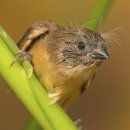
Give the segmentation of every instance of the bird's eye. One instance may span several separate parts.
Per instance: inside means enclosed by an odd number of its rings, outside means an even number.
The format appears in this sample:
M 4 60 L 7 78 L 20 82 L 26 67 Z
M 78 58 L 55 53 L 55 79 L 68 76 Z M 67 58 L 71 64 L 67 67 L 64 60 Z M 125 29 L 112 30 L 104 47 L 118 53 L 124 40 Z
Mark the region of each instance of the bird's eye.
M 82 50 L 86 47 L 85 46 L 84 42 L 80 42 L 82 41 L 79 42 L 77 47 L 81 50 Z

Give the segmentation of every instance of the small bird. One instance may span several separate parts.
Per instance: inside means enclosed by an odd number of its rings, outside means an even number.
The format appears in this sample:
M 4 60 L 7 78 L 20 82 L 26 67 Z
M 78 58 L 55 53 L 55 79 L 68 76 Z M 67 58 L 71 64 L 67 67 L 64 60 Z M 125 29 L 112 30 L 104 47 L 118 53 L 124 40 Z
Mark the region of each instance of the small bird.
M 45 87 L 48 93 L 48 95 L 52 102 L 52 104 L 57 102 L 65 109 L 72 105 L 76 100 L 90 85 L 94 78 L 96 71 L 101 64 L 103 60 L 108 59 L 108 52 L 106 42 L 102 36 L 98 33 L 88 29 L 79 27 L 72 27 L 60 26 L 55 23 L 51 21 L 41 21 L 34 24 L 29 28 L 27 30 L 21 39 L 18 43 L 19 48 L 21 49 L 22 53 L 26 54 L 31 57 L 31 63 L 33 67 L 35 75 L 37 76 L 40 81 Z

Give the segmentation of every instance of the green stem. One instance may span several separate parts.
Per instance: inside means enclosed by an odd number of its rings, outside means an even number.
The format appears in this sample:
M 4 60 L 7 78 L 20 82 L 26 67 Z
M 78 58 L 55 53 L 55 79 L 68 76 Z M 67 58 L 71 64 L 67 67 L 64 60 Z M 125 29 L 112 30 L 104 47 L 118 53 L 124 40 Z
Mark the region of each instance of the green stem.
M 39 124 L 35 119 L 31 117 L 27 123 L 24 129 L 22 130 L 42 130 L 42 129 L 39 125 Z
M 1 27 L 0 30 L 0 73 L 8 83 L 11 88 L 20 99 L 33 116 L 37 121 L 43 129 L 48 130 L 77 130 L 76 126 L 74 124 L 61 108 L 56 104 L 52 105 L 48 105 L 50 104 L 50 99 L 49 99 L 46 91 L 45 91 L 40 83 L 33 73 L 32 74 L 29 79 L 28 76 L 26 69 L 29 68 L 29 64 L 31 66 L 28 61 L 26 61 L 23 63 L 24 69 L 19 63 L 15 63 L 11 68 L 10 65 L 16 56 L 14 54 L 18 53 L 19 50 L 15 51 L 12 49 L 17 48 L 15 44 L 12 40 Z M 11 49 L 9 48 L 12 47 Z M 13 51 L 14 53 L 11 52 Z
M 100 0 L 98 4 L 96 6 L 92 13 L 88 19 L 88 20 L 84 26 L 87 28 L 92 29 L 90 30 L 98 31 L 98 30 L 100 27 L 100 25 L 103 19 L 106 15 L 106 14 L 108 11 L 114 0 Z

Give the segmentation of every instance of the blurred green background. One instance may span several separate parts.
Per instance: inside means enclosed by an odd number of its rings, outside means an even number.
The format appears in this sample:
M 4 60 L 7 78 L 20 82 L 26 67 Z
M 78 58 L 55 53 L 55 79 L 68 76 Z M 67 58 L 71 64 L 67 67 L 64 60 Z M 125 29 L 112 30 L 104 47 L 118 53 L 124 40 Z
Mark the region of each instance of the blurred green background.
M 130 36 L 129 38 L 130 30 L 130 8 L 129 10 L 130 1 L 126 0 L 115 0 L 105 20 L 102 24 L 101 29 L 103 33 L 107 32 L 119 27 L 124 27 L 116 31 L 115 32 L 120 40 L 121 47 L 114 42 L 109 45 L 110 60 L 104 62 L 102 66 L 97 73 L 94 81 L 92 85 L 84 95 L 70 108 L 69 113 L 73 120 L 80 118 L 83 120 L 81 124 L 88 130 L 130 130 L 130 66 Z M 27 0 L 29 1 L 24 0 L 20 1 L 14 0 L 0 0 L 0 24 L 16 42 L 19 40 L 28 26 L 37 21 L 47 19 L 54 21 L 59 24 L 69 25 L 70 21 L 74 24 L 82 25 L 86 22 L 88 17 L 95 6 L 99 0 L 92 0 L 94 1 L 86 0 L 61 0 L 57 0 L 53 1 L 49 0 Z M 30 115 L 29 114 L 22 104 L 12 92 L 9 92 L 8 86 L 0 76 L 0 130 L 18 130 L 22 129 Z

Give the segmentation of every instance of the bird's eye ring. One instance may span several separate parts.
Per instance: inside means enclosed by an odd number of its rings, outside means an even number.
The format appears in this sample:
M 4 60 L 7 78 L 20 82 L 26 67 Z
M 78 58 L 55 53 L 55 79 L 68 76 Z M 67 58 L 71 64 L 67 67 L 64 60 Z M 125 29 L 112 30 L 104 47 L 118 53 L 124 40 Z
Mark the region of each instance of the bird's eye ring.
M 80 43 L 79 41 L 77 47 L 81 50 L 82 50 L 86 47 L 85 46 L 84 42 L 80 41 Z

